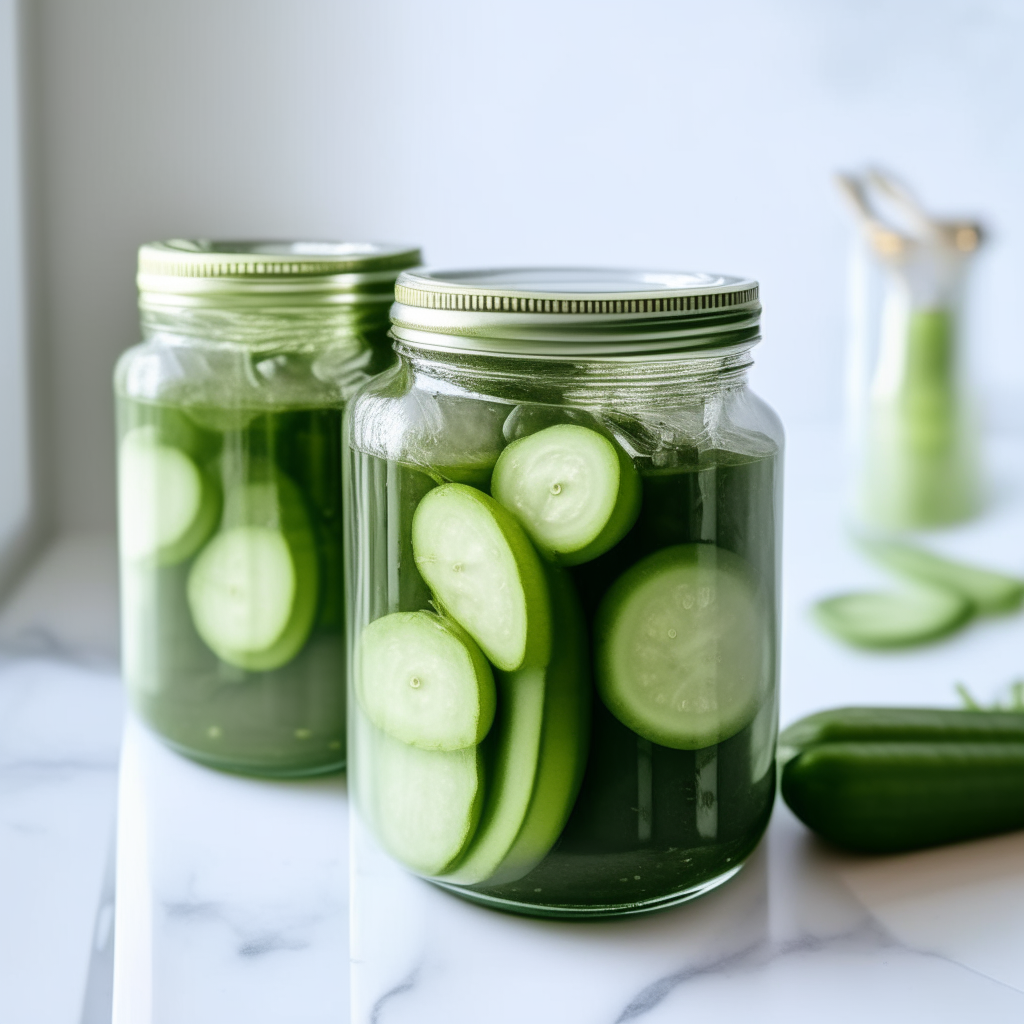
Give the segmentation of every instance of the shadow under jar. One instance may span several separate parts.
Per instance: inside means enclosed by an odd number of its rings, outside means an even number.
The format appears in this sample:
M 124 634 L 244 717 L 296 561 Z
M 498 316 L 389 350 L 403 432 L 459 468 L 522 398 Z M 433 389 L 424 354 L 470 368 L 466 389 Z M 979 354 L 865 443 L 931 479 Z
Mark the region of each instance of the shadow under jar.
M 544 269 L 401 274 L 391 315 L 399 364 L 364 387 L 351 403 L 346 422 L 346 572 L 351 643 L 349 773 L 358 814 L 386 850 L 413 871 L 472 901 L 517 913 L 558 917 L 610 916 L 654 910 L 698 896 L 732 877 L 755 848 L 768 822 L 775 790 L 782 429 L 776 416 L 745 384 L 761 313 L 756 282 L 701 274 Z
M 342 563 L 341 422 L 345 399 L 386 356 L 386 316 L 398 271 L 420 261 L 417 250 L 361 244 L 299 243 L 214 243 L 178 240 L 142 246 L 139 257 L 140 308 L 144 342 L 123 354 L 115 373 L 118 431 L 118 475 L 123 671 L 133 709 L 174 749 L 214 767 L 266 776 L 297 776 L 340 770 L 345 764 L 345 666 Z

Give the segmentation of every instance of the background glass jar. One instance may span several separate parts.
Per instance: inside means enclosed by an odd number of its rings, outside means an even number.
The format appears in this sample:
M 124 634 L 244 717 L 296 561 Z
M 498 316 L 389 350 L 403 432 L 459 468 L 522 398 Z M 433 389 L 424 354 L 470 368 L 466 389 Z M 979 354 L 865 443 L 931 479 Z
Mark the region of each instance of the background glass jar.
M 400 275 L 391 319 L 400 363 L 361 389 L 347 413 L 346 530 L 350 636 L 350 781 L 359 815 L 387 850 L 410 869 L 471 900 L 527 914 L 573 917 L 633 913 L 690 899 L 732 877 L 755 847 L 767 824 L 773 800 L 777 708 L 778 596 L 782 430 L 776 417 L 745 385 L 760 314 L 756 282 L 694 274 L 532 270 Z
M 340 447 L 343 400 L 386 356 L 385 314 L 399 269 L 420 262 L 417 250 L 362 244 L 294 243 L 218 243 L 177 241 L 142 246 L 139 257 L 140 307 L 144 342 L 124 353 L 116 369 L 123 673 L 133 708 L 175 749 L 213 766 L 257 774 L 287 776 L 338 770 L 345 762 L 345 723 Z

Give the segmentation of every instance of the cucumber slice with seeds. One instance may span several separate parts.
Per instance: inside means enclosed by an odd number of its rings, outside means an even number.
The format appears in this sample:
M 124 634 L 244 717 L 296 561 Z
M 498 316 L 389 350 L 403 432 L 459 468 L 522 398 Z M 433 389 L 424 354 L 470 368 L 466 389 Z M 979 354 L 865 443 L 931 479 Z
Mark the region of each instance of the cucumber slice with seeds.
M 495 667 L 505 671 L 546 664 L 551 650 L 549 599 L 542 564 L 524 532 L 509 512 L 487 495 L 465 484 L 449 483 L 433 489 L 424 496 L 413 515 L 412 538 L 415 563 L 440 608 L 471 635 Z
M 251 671 L 268 671 L 289 662 L 305 644 L 314 622 L 318 596 L 318 566 L 313 533 L 300 495 L 294 484 L 280 473 L 269 479 L 237 488 L 226 497 L 222 528 L 198 556 L 189 574 L 187 593 L 194 624 L 202 639 L 222 660 Z
M 360 637 L 357 694 L 361 706 L 374 725 L 397 740 L 429 750 L 455 750 L 476 745 L 485 737 L 492 723 L 496 706 L 495 686 L 491 667 L 473 639 L 455 624 L 427 611 L 389 614 L 367 625 Z
M 504 449 L 494 469 L 490 488 L 495 499 L 513 513 L 538 547 L 554 556 L 563 565 L 575 565 L 594 559 L 614 546 L 632 527 L 640 511 L 641 485 L 639 476 L 629 457 L 602 433 L 576 424 L 558 424 L 514 441 Z
M 1016 610 L 1024 599 L 1024 581 L 971 565 L 946 559 L 915 546 L 895 542 L 864 540 L 863 546 L 867 552 L 886 568 L 924 584 L 941 587 L 955 592 L 968 599 L 980 613 L 990 614 Z
M 888 648 L 913 645 L 938 638 L 957 628 L 971 616 L 971 604 L 963 597 L 950 591 L 923 589 L 904 593 L 862 592 L 839 595 L 819 601 L 814 608 L 815 616 L 820 625 L 839 638 L 854 645 L 873 648 Z
M 144 426 L 130 430 L 120 442 L 118 460 L 119 547 L 125 561 L 138 562 L 148 561 L 161 566 L 173 565 L 192 557 L 215 527 L 219 509 L 217 489 L 191 458 L 179 448 L 162 442 L 156 426 Z
M 424 875 L 438 875 L 451 867 L 461 856 L 472 838 L 480 816 L 483 794 L 483 761 L 478 747 L 452 751 L 430 751 L 400 742 L 374 729 L 372 740 L 374 823 L 385 847 L 406 866 Z
M 621 722 L 645 739 L 674 749 L 700 749 L 730 738 L 752 720 L 765 693 L 769 671 L 769 626 L 764 606 L 748 565 L 735 554 L 707 543 L 668 547 L 636 563 L 612 585 L 599 608 L 595 622 L 597 689 L 608 708 Z

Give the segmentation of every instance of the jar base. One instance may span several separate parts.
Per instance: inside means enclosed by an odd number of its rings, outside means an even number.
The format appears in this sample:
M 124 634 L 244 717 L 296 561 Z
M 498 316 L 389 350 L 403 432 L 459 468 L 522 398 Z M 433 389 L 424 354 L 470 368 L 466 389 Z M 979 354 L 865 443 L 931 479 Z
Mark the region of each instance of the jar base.
M 647 900 L 605 905 L 541 905 L 491 896 L 439 881 L 430 880 L 432 884 L 470 902 L 516 915 L 554 919 L 596 919 L 632 916 L 664 910 L 698 898 L 725 884 L 739 873 L 745 864 L 745 860 L 710 879 L 705 880 L 694 886 L 666 895 Z
M 229 758 L 216 758 L 178 743 L 151 729 L 160 742 L 175 752 L 203 766 L 230 773 L 249 777 L 282 780 L 307 778 L 344 772 L 346 767 L 346 758 L 323 765 L 266 767 L 241 764 Z

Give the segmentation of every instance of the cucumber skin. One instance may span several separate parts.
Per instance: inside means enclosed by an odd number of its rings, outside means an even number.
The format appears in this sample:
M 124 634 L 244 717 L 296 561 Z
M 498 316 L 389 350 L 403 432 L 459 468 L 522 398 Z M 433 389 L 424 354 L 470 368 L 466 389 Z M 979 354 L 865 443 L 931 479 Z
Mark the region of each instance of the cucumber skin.
M 949 709 L 883 707 L 844 707 L 824 711 L 805 717 L 784 729 L 778 739 L 780 758 L 785 760 L 818 745 L 837 742 L 888 742 L 913 741 L 946 743 L 955 741 L 976 742 L 1024 742 L 1024 714 L 1013 712 L 984 712 Z
M 794 755 L 783 767 L 781 789 L 784 800 L 803 823 L 836 846 L 858 853 L 895 853 L 977 838 L 1024 827 L 1024 742 L 970 742 L 946 741 L 827 742 Z
M 970 601 L 956 593 L 946 590 L 946 594 L 951 598 L 960 598 L 960 608 L 951 608 L 949 617 L 933 628 L 913 634 L 903 634 L 899 636 L 869 637 L 863 634 L 856 636 L 837 627 L 829 611 L 832 604 L 857 594 L 840 594 L 820 600 L 813 605 L 812 612 L 817 623 L 831 635 L 850 645 L 868 650 L 892 650 L 932 642 L 953 633 L 964 625 L 972 616 L 974 608 Z

